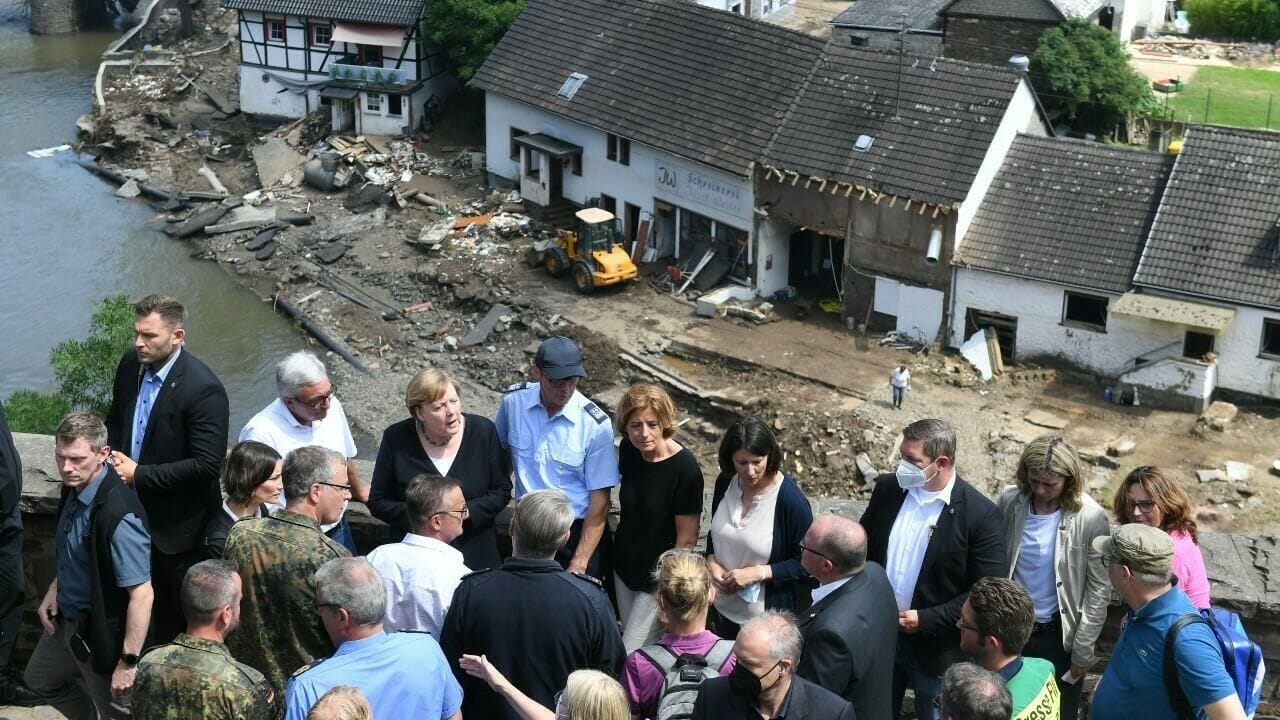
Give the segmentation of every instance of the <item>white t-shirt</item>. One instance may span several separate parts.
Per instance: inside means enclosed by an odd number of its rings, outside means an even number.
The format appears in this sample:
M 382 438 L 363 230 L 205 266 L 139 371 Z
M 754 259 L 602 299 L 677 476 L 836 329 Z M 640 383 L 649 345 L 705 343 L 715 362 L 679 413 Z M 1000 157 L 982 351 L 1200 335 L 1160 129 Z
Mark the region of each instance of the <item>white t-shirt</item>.
M 336 396 L 331 398 L 330 407 L 326 417 L 309 425 L 302 425 L 293 415 L 282 400 L 278 398 L 250 419 L 239 434 L 238 441 L 252 440 L 264 443 L 276 450 L 283 458 L 290 452 L 300 447 L 316 445 L 338 452 L 348 459 L 356 456 L 356 447 L 341 403 Z M 322 530 L 327 532 L 341 522 L 341 514 L 338 521 L 332 524 L 322 525 Z M 279 503 L 272 508 L 284 508 L 285 499 L 282 493 Z
M 772 551 L 774 519 L 778 493 L 782 483 L 780 478 L 770 487 L 754 498 L 751 506 L 743 509 L 743 495 L 739 481 L 736 476 L 730 483 L 712 519 L 710 531 L 714 546 L 714 557 L 726 571 L 767 564 Z M 717 593 L 715 608 L 730 621 L 740 624 L 764 612 L 763 588 L 758 583 L 736 593 Z
M 1055 559 L 1056 539 L 1060 524 L 1062 513 L 1060 509 L 1053 514 L 1039 515 L 1029 512 L 1021 539 L 1018 559 L 1013 578 L 1026 587 L 1032 598 L 1036 622 L 1047 622 L 1055 616 L 1059 609 L 1056 587 Z
M 903 369 L 902 370 L 894 369 L 891 375 L 891 385 L 895 387 L 904 388 L 909 387 L 911 376 L 909 370 Z

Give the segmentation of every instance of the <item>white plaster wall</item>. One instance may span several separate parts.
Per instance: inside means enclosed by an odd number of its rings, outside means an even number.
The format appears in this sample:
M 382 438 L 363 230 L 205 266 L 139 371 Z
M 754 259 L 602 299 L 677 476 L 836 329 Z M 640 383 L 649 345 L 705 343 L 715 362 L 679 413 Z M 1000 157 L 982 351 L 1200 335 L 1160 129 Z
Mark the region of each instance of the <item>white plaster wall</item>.
M 1280 321 L 1280 312 L 1274 311 L 1269 312 L 1253 308 L 1239 307 L 1234 321 L 1218 339 L 1217 346 L 1218 360 L 1218 385 L 1223 388 L 1273 398 L 1280 399 L 1280 360 L 1260 355 L 1264 319 Z
M 1039 115 L 1034 94 L 1027 80 L 1023 77 L 1010 101 L 966 196 L 958 210 L 953 252 L 958 252 L 963 242 L 966 232 L 1002 164 L 1018 132 L 1042 136 L 1048 134 Z
M 619 216 L 626 202 L 641 207 L 642 217 L 652 217 L 654 198 L 698 213 L 752 235 L 754 198 L 751 179 L 735 176 L 632 141 L 630 152 L 630 165 L 624 165 L 607 159 L 607 133 L 529 105 L 486 92 L 485 108 L 486 160 L 489 172 L 510 181 L 519 179 L 519 161 L 510 159 L 510 128 L 515 127 L 529 133 L 541 132 L 583 147 L 582 176 L 573 175 L 567 163 L 563 173 L 563 196 L 580 204 L 603 193 L 616 198 Z M 733 210 L 712 206 L 660 187 L 655 179 L 658 161 L 673 162 L 692 169 L 720 183 L 738 190 Z
M 774 218 L 760 218 L 756 228 L 756 241 L 758 249 L 756 283 L 758 294 L 767 297 L 788 286 L 790 249 L 790 233 L 795 229 L 788 223 Z
M 1035 356 L 1059 356 L 1079 366 L 1106 376 L 1115 376 L 1132 368 L 1135 357 L 1183 339 L 1184 331 L 1181 327 L 1108 313 L 1106 333 L 1061 323 L 1066 287 L 965 268 L 957 268 L 954 286 L 955 312 L 948 341 L 951 346 L 958 347 L 964 340 L 963 335 L 968 307 L 1018 318 L 1016 345 L 1017 362 Z M 1119 296 L 1080 288 L 1080 292 L 1110 297 L 1112 303 Z
M 294 93 L 270 77 L 264 83 L 263 78 L 267 71 L 263 68 L 241 64 L 239 68 L 240 105 L 242 111 L 249 114 L 282 117 L 300 117 L 308 113 L 307 94 Z M 318 107 L 318 92 L 313 94 L 311 107 Z
M 1185 360 L 1166 358 L 1124 373 L 1121 377 L 1122 382 L 1160 390 L 1168 390 L 1191 397 L 1206 398 L 1213 392 L 1214 365 Z

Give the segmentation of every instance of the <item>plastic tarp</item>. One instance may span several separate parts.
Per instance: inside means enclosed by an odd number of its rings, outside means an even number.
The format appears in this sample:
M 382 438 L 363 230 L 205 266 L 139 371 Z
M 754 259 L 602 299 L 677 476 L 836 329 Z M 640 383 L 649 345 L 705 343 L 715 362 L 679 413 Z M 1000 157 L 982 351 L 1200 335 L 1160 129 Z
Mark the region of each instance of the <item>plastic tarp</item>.
M 399 47 L 403 45 L 405 38 L 405 29 L 400 27 L 342 22 L 337 22 L 332 33 L 332 41 L 386 47 Z
M 941 291 L 908 285 L 900 284 L 898 296 L 898 309 L 896 330 L 902 335 L 918 341 L 927 346 L 933 344 L 940 328 L 943 316 L 944 295 Z
M 973 365 L 979 372 L 984 381 L 990 380 L 993 375 L 990 356 L 984 330 L 980 328 L 960 346 L 960 354 Z

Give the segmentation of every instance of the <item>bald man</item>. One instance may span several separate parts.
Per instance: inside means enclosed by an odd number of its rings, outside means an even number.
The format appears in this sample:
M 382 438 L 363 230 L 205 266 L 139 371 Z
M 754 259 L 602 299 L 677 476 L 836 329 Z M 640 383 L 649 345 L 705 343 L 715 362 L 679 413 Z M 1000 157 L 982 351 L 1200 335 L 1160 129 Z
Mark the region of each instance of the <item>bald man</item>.
M 867 536 L 861 524 L 829 513 L 815 519 L 803 540 L 801 561 L 805 570 L 821 584 L 813 592 L 813 605 L 799 618 L 799 627 L 804 639 L 804 649 L 797 671 L 799 676 L 839 694 L 853 705 L 858 718 L 889 718 L 892 712 L 892 684 L 898 623 L 898 610 L 893 590 L 884 570 L 879 564 L 867 561 Z

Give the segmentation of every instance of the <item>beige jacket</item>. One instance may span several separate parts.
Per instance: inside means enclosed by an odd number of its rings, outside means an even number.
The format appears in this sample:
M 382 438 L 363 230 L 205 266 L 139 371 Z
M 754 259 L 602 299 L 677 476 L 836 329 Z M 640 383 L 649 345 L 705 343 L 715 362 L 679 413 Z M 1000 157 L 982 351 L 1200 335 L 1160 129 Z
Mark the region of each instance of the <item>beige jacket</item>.
M 1071 654 L 1071 665 L 1089 667 L 1096 662 L 1095 646 L 1106 618 L 1111 589 L 1108 573 L 1102 563 L 1101 555 L 1091 548 L 1094 537 L 1110 535 L 1110 524 L 1105 512 L 1092 498 L 1084 494 L 1080 511 L 1074 513 L 1063 511 L 1055 552 L 1055 574 L 1063 637 L 1063 648 Z M 1021 540 L 1029 511 L 1030 496 L 1020 492 L 1016 486 L 1009 486 L 1000 494 L 997 504 L 1005 522 L 1009 575 L 1012 579 L 1018 561 Z

